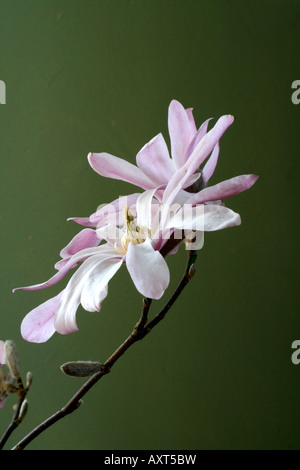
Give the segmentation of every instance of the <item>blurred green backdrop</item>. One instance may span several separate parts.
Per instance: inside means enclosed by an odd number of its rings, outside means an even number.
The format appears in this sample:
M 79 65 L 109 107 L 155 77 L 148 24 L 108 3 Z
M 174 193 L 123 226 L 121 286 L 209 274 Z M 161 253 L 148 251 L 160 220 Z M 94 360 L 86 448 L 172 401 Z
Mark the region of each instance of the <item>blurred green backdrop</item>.
M 193 109 L 197 124 L 231 112 L 236 121 L 222 139 L 220 158 L 212 183 L 244 173 L 257 173 L 261 178 L 251 190 L 228 200 L 228 205 L 242 215 L 241 227 L 207 235 L 197 263 L 197 274 L 166 319 L 150 336 L 132 348 L 85 398 L 85 404 L 77 412 L 61 421 L 30 444 L 30 449 L 299 449 L 299 410 L 300 366 L 291 362 L 291 343 L 300 337 L 298 293 L 298 214 L 300 105 L 292 104 L 292 81 L 300 79 L 299 46 L 300 0 L 209 0 L 0 0 L 0 79 L 6 83 L 6 104 L 0 107 L 1 205 L 1 339 L 13 339 L 19 350 L 24 376 L 27 370 L 34 372 L 28 415 L 8 443 L 8 448 L 71 398 L 81 381 L 63 375 L 58 367 L 65 361 L 82 359 L 105 360 L 128 335 L 139 316 L 142 302 L 125 270 L 121 270 L 109 285 L 109 294 L 99 315 L 78 310 L 79 332 L 69 336 L 56 335 L 40 346 L 23 341 L 18 326 L 27 312 L 62 289 L 61 285 L 38 292 L 11 292 L 13 287 L 41 282 L 52 276 L 59 252 L 81 228 L 66 218 L 90 215 L 97 207 L 137 188 L 98 176 L 88 165 L 87 153 L 106 151 L 133 162 L 139 149 L 160 131 L 168 142 L 167 109 L 173 97 Z M 186 253 L 184 249 L 169 261 L 172 281 L 163 301 L 173 291 L 185 267 Z M 14 396 L 0 411 L 1 435 L 11 417 Z M 164 301 L 154 303 L 154 314 Z

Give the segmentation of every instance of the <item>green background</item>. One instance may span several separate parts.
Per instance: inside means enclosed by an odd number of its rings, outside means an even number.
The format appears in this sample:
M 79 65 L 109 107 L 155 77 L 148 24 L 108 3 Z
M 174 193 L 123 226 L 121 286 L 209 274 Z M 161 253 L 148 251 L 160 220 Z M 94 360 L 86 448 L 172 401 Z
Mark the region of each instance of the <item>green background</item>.
M 134 186 L 100 177 L 89 167 L 87 152 L 108 152 L 133 162 L 139 149 L 160 131 L 169 143 L 166 114 L 172 98 L 193 109 L 198 127 L 205 119 L 233 113 L 235 122 L 222 138 L 219 162 L 212 183 L 244 173 L 255 173 L 261 177 L 252 189 L 227 201 L 227 205 L 242 215 L 241 227 L 208 234 L 197 262 L 197 274 L 163 322 L 142 342 L 134 346 L 86 396 L 82 407 L 35 439 L 27 449 L 299 449 L 299 413 L 300 366 L 291 362 L 291 343 L 300 338 L 298 297 L 299 189 L 299 139 L 300 107 L 291 102 L 292 82 L 300 78 L 299 47 L 300 0 L 209 0 L 0 0 L 0 77 L 7 84 L 6 104 L 0 107 L 1 275 L 1 339 L 14 339 L 19 351 L 23 375 L 30 369 L 34 375 L 27 417 L 8 442 L 8 449 L 43 420 L 63 406 L 83 381 L 63 375 L 59 367 L 66 361 L 84 359 L 104 361 L 127 336 L 141 313 L 141 300 L 124 268 L 110 281 L 109 294 L 99 314 L 78 309 L 79 332 L 67 336 L 55 335 L 46 344 L 25 343 L 20 334 L 20 323 L 27 312 L 62 289 L 65 283 L 43 291 L 11 293 L 13 287 L 39 283 L 52 276 L 59 252 L 81 228 L 66 218 L 90 215 L 99 205 L 136 190 Z M 156 313 L 178 283 L 187 261 L 183 247 L 177 256 L 170 258 L 171 284 L 162 301 L 154 302 L 152 314 Z M 11 396 L 0 412 L 0 434 L 9 422 L 15 398 Z

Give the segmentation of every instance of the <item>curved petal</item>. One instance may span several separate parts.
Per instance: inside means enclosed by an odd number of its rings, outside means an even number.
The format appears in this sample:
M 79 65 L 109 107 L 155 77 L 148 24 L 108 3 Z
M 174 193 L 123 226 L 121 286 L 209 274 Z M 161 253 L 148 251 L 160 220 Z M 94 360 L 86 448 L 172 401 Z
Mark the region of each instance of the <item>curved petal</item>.
M 154 250 L 149 239 L 143 243 L 138 245 L 129 244 L 126 256 L 126 265 L 130 275 L 138 291 L 145 297 L 155 299 L 161 298 L 165 290 L 168 286 L 170 278 L 169 269 L 166 262 L 160 253 Z
M 157 185 L 167 184 L 169 180 L 175 171 L 176 170 L 174 162 L 170 157 L 166 143 L 161 133 L 155 137 L 140 150 L 136 157 L 138 167 Z
M 109 259 L 102 260 L 98 263 L 90 274 L 88 281 L 84 284 L 81 295 L 81 301 L 82 307 L 86 310 L 91 312 L 100 310 L 102 301 L 104 300 L 107 295 L 108 289 L 108 283 L 113 276 L 118 271 L 122 264 L 122 258 L 107 258 Z
M 100 255 L 104 258 L 115 254 L 115 250 L 109 245 L 105 244 L 98 247 L 93 248 L 89 248 L 82 250 L 78 253 L 74 254 L 68 261 L 66 265 L 61 268 L 58 272 L 47 281 L 42 283 L 30 286 L 24 287 L 20 287 L 13 289 L 13 293 L 17 290 L 26 290 L 30 291 L 43 289 L 52 286 L 57 283 L 73 268 L 79 263 L 90 257 L 94 255 Z
M 232 115 L 227 115 L 220 118 L 215 125 L 200 141 L 183 167 L 178 169 L 171 179 L 165 190 L 164 195 L 163 202 L 168 202 L 168 204 L 172 204 L 178 193 L 183 187 L 184 189 L 186 183 L 189 179 L 198 169 L 203 162 L 209 155 L 211 153 L 221 137 L 226 130 L 232 123 L 234 119 Z
M 56 296 L 48 300 L 37 307 L 27 314 L 23 320 L 21 326 L 21 334 L 24 339 L 30 342 L 39 343 L 45 342 L 53 335 L 55 331 L 54 322 L 54 316 L 59 304 L 63 291 Z
M 187 201 L 188 204 L 201 204 L 205 202 L 218 200 L 227 198 L 231 196 L 235 195 L 247 190 L 253 186 L 257 180 L 258 176 L 251 174 L 246 175 L 241 175 L 224 181 L 212 186 L 205 188 L 200 192 L 195 194 L 189 199 Z
M 91 222 L 89 217 L 71 217 L 66 220 L 68 221 L 73 221 L 80 225 L 87 227 L 94 227 L 94 226 Z
M 91 166 L 96 172 L 102 176 L 128 182 L 132 184 L 140 187 L 144 189 L 151 189 L 155 185 L 152 180 L 145 175 L 141 169 L 121 158 L 105 153 L 88 153 L 88 160 Z
M 100 309 L 100 303 L 107 294 L 107 282 L 121 265 L 123 260 L 119 257 L 104 259 L 100 256 L 95 255 L 85 261 L 79 269 L 75 273 L 70 280 L 64 292 L 55 315 L 54 324 L 57 331 L 62 334 L 68 334 L 78 330 L 76 319 L 76 311 L 82 299 L 84 308 L 89 308 L 93 311 Z
M 70 241 L 68 245 L 61 250 L 60 255 L 62 259 L 55 264 L 55 269 L 61 269 L 67 262 L 69 258 L 73 255 L 86 248 L 90 248 L 98 246 L 101 240 L 101 239 L 95 230 L 89 228 L 85 228 L 80 232 Z
M 186 154 L 186 160 L 188 160 L 188 159 L 200 141 L 204 136 L 207 132 L 208 125 L 209 121 L 213 118 L 209 118 L 201 125 L 199 129 L 194 136 L 188 147 Z
M 171 154 L 177 168 L 180 168 L 186 161 L 186 155 L 188 147 L 195 134 L 195 128 L 194 124 L 190 118 L 190 111 L 186 111 L 182 104 L 175 100 L 172 100 L 169 106 L 168 117 L 168 125 L 171 144 Z

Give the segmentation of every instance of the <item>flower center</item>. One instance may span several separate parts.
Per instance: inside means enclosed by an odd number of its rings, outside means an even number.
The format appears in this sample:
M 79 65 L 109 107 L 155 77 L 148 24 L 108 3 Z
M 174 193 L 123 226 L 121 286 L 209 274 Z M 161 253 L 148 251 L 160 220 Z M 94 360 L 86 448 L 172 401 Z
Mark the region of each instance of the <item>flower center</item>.
M 135 245 L 140 244 L 146 241 L 146 240 L 149 235 L 149 230 L 145 227 L 138 226 L 135 222 L 133 217 L 128 208 L 125 208 L 124 213 L 124 217 L 125 221 L 124 228 L 125 228 L 124 233 L 121 239 L 122 248 L 118 247 L 115 243 L 115 249 L 122 255 L 126 255 L 128 248 L 130 242 Z

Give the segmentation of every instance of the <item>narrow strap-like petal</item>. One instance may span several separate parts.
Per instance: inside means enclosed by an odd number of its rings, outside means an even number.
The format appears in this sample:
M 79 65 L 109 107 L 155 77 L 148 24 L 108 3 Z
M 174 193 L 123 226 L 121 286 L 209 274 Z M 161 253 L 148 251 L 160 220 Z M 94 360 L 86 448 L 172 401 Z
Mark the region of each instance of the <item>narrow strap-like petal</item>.
M 222 116 L 215 125 L 200 141 L 194 150 L 189 159 L 184 166 L 178 169 L 171 179 L 164 192 L 163 202 L 168 202 L 169 205 L 173 203 L 179 191 L 184 188 L 186 183 L 189 179 L 199 168 L 204 161 L 210 154 L 227 128 L 231 125 L 234 119 L 233 116 L 227 115 L 229 116 Z
M 88 160 L 91 166 L 96 172 L 102 176 L 128 182 L 132 184 L 140 187 L 144 189 L 151 189 L 155 184 L 152 180 L 145 175 L 141 169 L 125 160 L 107 153 L 90 153 L 88 156 Z
M 80 225 L 87 227 L 92 227 L 90 228 L 96 227 L 91 222 L 89 217 L 71 217 L 66 220 L 68 221 L 73 221 Z
M 168 117 L 168 125 L 171 144 L 171 154 L 177 168 L 180 168 L 186 161 L 186 155 L 188 147 L 193 138 L 195 134 L 195 126 L 191 118 L 190 111 L 186 111 L 182 104 L 175 100 L 172 100 L 169 106 Z
M 186 201 L 189 204 L 200 204 L 211 201 L 221 200 L 240 193 L 247 190 L 253 186 L 257 180 L 258 176 L 251 174 L 241 175 L 221 182 L 215 185 L 205 188 L 198 193 L 194 194 L 191 198 Z
M 52 286 L 57 283 L 73 268 L 79 263 L 92 256 L 97 255 L 102 256 L 102 258 L 105 258 L 114 254 L 115 254 L 115 250 L 110 246 L 108 244 L 93 248 L 89 248 L 82 250 L 78 253 L 74 254 L 68 261 L 66 265 L 61 268 L 57 273 L 48 280 L 42 283 L 30 286 L 20 287 L 13 289 L 13 293 L 17 290 L 25 290 L 30 291 L 43 289 Z
M 211 119 L 208 119 L 201 125 L 199 129 L 195 134 L 188 147 L 186 154 L 186 161 L 187 161 L 193 151 L 204 136 L 207 132 L 208 125 L 209 121 L 213 118 L 209 118 Z
M 218 161 L 219 151 L 219 147 L 220 149 L 219 143 L 217 143 L 213 150 L 204 167 L 202 171 L 202 176 L 205 184 L 207 184 L 207 183 L 213 174 L 215 170 Z

